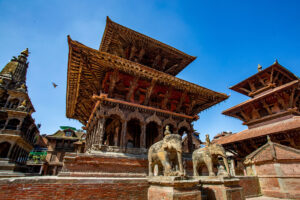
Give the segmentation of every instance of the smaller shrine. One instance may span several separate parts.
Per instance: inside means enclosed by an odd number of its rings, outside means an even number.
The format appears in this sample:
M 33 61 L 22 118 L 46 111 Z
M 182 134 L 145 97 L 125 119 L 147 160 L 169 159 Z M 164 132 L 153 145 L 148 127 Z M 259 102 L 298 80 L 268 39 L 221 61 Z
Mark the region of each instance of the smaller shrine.
M 258 149 L 247 156 L 244 161 L 244 164 L 246 168 L 246 172 L 248 176 L 259 176 L 262 193 L 267 196 L 281 198 L 296 199 L 300 198 L 300 181 L 299 177 L 300 171 L 299 164 L 300 166 L 300 150 L 285 146 L 271 141 L 269 136 L 267 143 Z
M 267 142 L 267 135 L 269 135 L 273 141 L 293 148 L 300 149 L 300 139 L 299 135 L 300 131 L 300 92 L 299 87 L 300 81 L 298 77 L 285 68 L 276 61 L 270 66 L 262 70 L 260 65 L 258 68 L 259 72 L 234 86 L 229 89 L 233 90 L 250 97 L 250 99 L 244 102 L 226 110 L 222 113 L 228 116 L 234 117 L 243 121 L 243 124 L 249 127 L 245 130 L 238 133 L 225 135 L 214 140 L 215 143 L 221 144 L 237 158 L 241 159 L 248 155 Z
M 261 193 L 266 196 L 282 198 L 290 198 L 295 199 L 299 198 L 299 181 L 299 177 L 300 135 L 300 81 L 297 76 L 292 73 L 281 65 L 276 61 L 275 63 L 263 70 L 259 64 L 258 68 L 259 72 L 234 86 L 231 89 L 245 95 L 249 96 L 250 99 L 238 105 L 223 111 L 223 114 L 240 119 L 249 128 L 238 133 L 232 134 L 219 134 L 213 141 L 214 144 L 222 144 L 226 150 L 232 153 L 233 162 L 231 163 L 232 169 L 236 175 L 245 180 L 251 177 L 256 177 L 260 184 L 254 188 L 250 188 L 244 183 L 243 188 L 249 188 L 247 191 L 257 191 L 251 194 L 246 195 L 251 195 Z

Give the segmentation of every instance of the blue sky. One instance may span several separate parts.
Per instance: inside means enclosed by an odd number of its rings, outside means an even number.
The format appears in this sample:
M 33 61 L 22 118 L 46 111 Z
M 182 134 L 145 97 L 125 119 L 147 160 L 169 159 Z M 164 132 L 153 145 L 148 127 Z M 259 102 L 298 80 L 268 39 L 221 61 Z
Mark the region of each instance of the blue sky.
M 33 115 L 37 122 L 42 124 L 41 133 L 52 134 L 62 125 L 68 125 L 81 128 L 81 124 L 75 120 L 66 118 L 66 87 L 68 50 L 67 35 L 76 40 L 90 47 L 98 49 L 104 29 L 107 15 L 114 21 L 172 46 L 193 56 L 197 56 L 196 60 L 180 73 L 178 77 L 216 91 L 231 95 L 229 99 L 201 113 L 198 121 L 194 123 L 194 128 L 201 133 L 201 139 L 205 139 L 205 133 L 213 136 L 222 131 L 238 132 L 246 128 L 239 120 L 221 115 L 222 111 L 247 99 L 248 98 L 227 88 L 241 81 L 257 72 L 257 64 L 261 64 L 265 68 L 272 64 L 276 59 L 296 75 L 300 76 L 300 1 L 271 0 L 267 1 L 232 1 L 228 0 L 202 1 L 154 1 L 104 0 L 98 1 L 88 0 L 84 1 L 76 0 L 68 1 L 0 0 L 0 65 L 2 69 L 12 56 L 16 56 L 24 49 L 28 47 L 31 53 L 29 59 L 30 64 L 27 76 L 28 91 L 36 111 Z M 51 83 L 52 81 L 60 85 L 54 89 Z

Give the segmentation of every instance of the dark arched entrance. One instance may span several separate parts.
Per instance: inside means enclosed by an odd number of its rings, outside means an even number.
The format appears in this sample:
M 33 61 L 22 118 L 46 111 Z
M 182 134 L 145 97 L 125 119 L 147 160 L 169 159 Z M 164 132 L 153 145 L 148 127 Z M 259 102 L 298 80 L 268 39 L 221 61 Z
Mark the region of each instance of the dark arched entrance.
M 16 130 L 18 125 L 19 125 L 20 121 L 17 119 L 10 119 L 6 127 L 6 129 L 12 130 Z
M 140 121 L 137 119 L 131 119 L 127 124 L 127 131 L 126 140 L 127 142 L 126 147 L 130 147 L 139 148 L 140 146 L 140 142 L 141 128 Z
M 103 141 L 102 143 L 109 146 L 120 146 L 121 140 L 121 136 L 122 122 L 120 117 L 116 115 L 111 115 L 110 117 L 106 119 L 104 137 L 103 136 Z
M 11 144 L 7 142 L 4 142 L 0 143 L 0 158 L 7 158 L 9 150 L 11 146 Z
M 153 144 L 155 143 L 159 135 L 159 127 L 156 122 L 151 122 L 146 125 L 146 148 L 148 148 Z
M 187 128 L 184 126 L 182 127 L 178 130 L 178 134 L 182 136 L 183 136 L 183 135 L 188 133 L 188 128 Z

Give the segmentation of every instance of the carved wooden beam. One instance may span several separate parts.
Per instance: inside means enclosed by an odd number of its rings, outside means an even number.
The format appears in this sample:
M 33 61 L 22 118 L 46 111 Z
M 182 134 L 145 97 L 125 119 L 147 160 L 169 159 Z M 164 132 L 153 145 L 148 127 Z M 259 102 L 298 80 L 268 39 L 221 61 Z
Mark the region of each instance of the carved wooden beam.
M 259 76 L 257 76 L 260 83 L 264 86 L 266 86 L 266 85 L 263 79 Z
M 162 106 L 161 104 L 162 109 L 166 109 L 166 107 L 170 97 L 173 90 L 173 88 L 171 88 L 168 90 L 167 91 L 162 102 Z
M 195 107 L 196 102 L 197 101 L 193 99 L 190 104 L 187 111 L 188 114 L 191 114 L 193 110 L 194 105 Z
M 294 87 L 293 87 L 290 95 L 289 104 L 289 108 L 293 108 L 292 107 L 294 104 L 294 100 L 295 92 L 296 88 Z
M 280 74 L 278 71 L 277 71 L 275 76 L 273 80 L 273 82 L 274 84 L 277 80 Z
M 81 94 L 82 97 L 87 99 L 91 99 L 93 95 L 93 92 L 89 93 L 88 91 L 90 90 L 85 89 L 87 90 L 80 90 Z
M 132 60 L 134 57 L 136 53 L 137 49 L 134 45 L 131 47 L 131 49 L 129 59 L 130 60 Z
M 96 87 L 84 73 L 83 71 L 81 77 L 82 77 L 82 81 L 89 85 L 91 89 L 92 88 L 93 89 L 93 93 L 96 94 L 98 94 L 100 91 Z
M 251 92 L 255 92 L 256 90 L 254 83 L 252 81 L 248 81 L 248 83 L 251 89 Z
M 272 114 L 272 112 L 269 106 L 266 102 L 264 98 L 262 101 L 263 105 L 263 107 L 267 110 L 268 114 Z
M 238 88 L 243 91 L 245 91 L 248 95 L 251 91 L 248 90 L 244 88 Z
M 132 97 L 134 92 L 138 85 L 139 76 L 138 78 L 137 76 L 135 77 L 134 78 L 131 82 L 129 92 L 127 93 L 126 100 L 129 101 L 131 100 L 131 96 Z
M 110 78 L 110 82 L 109 87 L 108 95 L 111 97 L 113 93 L 117 80 L 118 82 L 119 75 L 119 71 L 116 69 L 115 69 L 112 74 Z
M 296 104 L 300 97 L 300 93 L 298 92 L 296 97 L 293 103 L 293 107 L 296 107 Z
M 144 105 L 148 105 L 149 103 L 150 98 L 154 87 L 157 81 L 157 79 L 152 79 L 151 84 L 147 90 L 145 99 L 144 104 Z
M 87 56 L 84 58 L 86 63 L 86 67 L 87 67 L 92 76 L 92 79 L 100 94 L 100 89 L 101 85 L 99 80 L 96 75 L 92 69 L 92 67 L 89 61 Z
M 100 94 L 100 96 L 93 95 L 93 99 L 98 100 L 96 105 L 95 108 L 97 107 L 97 103 L 98 104 L 102 101 L 106 101 L 124 105 L 131 106 L 148 110 L 155 112 L 165 113 L 169 115 L 180 117 L 193 120 L 197 119 L 198 116 L 197 115 L 191 116 L 166 110 L 161 109 L 152 107 L 139 104 L 135 103 L 133 103 L 116 99 L 110 98 L 108 98 L 106 94 Z
M 234 116 L 242 121 L 246 121 L 246 119 L 237 114 L 233 114 L 233 116 Z
M 160 68 L 157 66 L 160 61 L 161 61 L 161 57 L 159 53 L 155 58 L 152 64 L 152 67 L 155 68 Z
M 165 73 L 167 73 L 171 74 L 179 65 L 178 64 L 174 64 L 174 65 L 170 67 L 170 68 L 165 71 Z
M 183 103 L 186 98 L 187 93 L 186 89 L 182 94 L 180 98 L 179 104 L 177 106 L 176 110 L 178 113 L 181 109 Z
M 290 76 L 286 73 L 283 71 L 279 69 L 276 69 L 283 74 L 285 76 L 291 80 L 295 80 L 292 78 L 290 77 L 292 76 Z
M 270 78 L 270 83 L 273 83 L 274 69 L 272 66 Z
M 280 105 L 281 103 L 281 105 L 285 110 L 287 107 L 287 106 L 283 98 L 277 94 L 274 95 L 276 96 L 279 103 Z
M 165 70 L 167 63 L 168 65 L 169 60 L 166 58 L 164 58 L 162 62 L 161 68 L 159 69 L 164 70 Z
M 258 118 L 255 119 L 261 118 L 261 116 L 258 111 L 255 107 L 254 104 L 251 104 L 252 110 L 252 114 L 254 111 L 255 116 L 256 114 Z
M 245 114 L 243 110 L 240 111 L 240 112 L 242 116 L 246 121 L 246 122 L 250 120 L 249 116 Z
M 143 58 L 144 54 L 145 56 L 145 52 L 144 48 L 142 48 L 139 53 L 138 58 L 138 62 L 141 62 Z
M 87 112 L 83 111 L 81 107 L 77 107 L 77 109 L 76 109 L 78 113 L 82 114 L 80 115 L 86 118 L 87 119 L 90 117 L 85 113 Z

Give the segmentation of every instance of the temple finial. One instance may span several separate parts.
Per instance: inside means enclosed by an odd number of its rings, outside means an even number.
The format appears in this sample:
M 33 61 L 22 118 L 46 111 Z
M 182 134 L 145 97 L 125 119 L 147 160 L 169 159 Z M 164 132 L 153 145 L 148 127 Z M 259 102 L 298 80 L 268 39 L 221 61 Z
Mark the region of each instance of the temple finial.
M 262 67 L 259 63 L 257 68 L 259 72 L 262 71 Z
M 26 49 L 21 52 L 21 54 L 25 55 L 27 58 L 29 54 L 29 51 L 27 47 Z
M 274 64 L 278 64 L 278 60 L 276 58 Z

